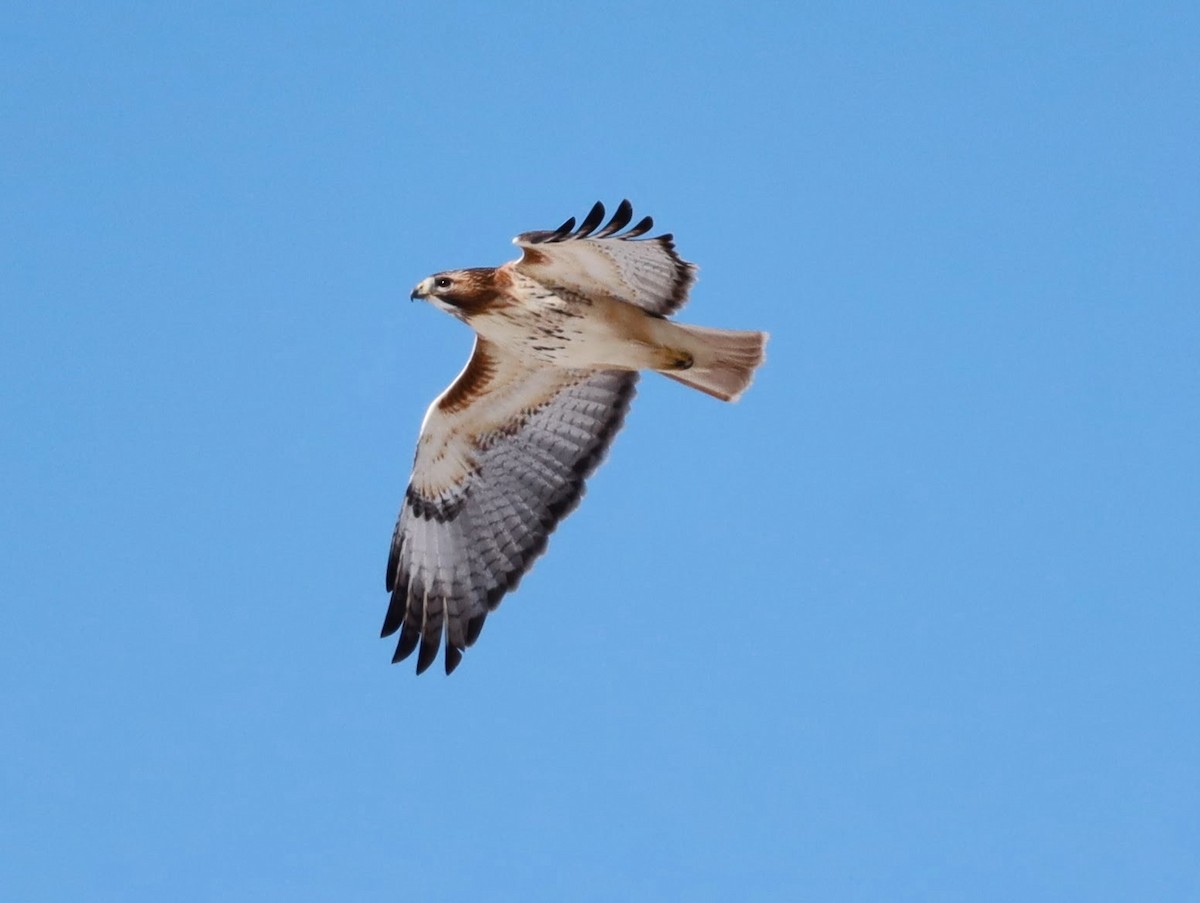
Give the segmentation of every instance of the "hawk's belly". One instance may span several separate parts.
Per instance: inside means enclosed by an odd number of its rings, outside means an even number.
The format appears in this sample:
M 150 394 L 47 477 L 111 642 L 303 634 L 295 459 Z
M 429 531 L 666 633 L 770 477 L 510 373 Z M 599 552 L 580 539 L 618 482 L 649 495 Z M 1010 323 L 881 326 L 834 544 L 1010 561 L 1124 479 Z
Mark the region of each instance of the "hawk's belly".
M 659 330 L 667 323 L 628 303 L 607 299 L 564 298 L 558 294 L 546 293 L 515 304 L 493 309 L 471 318 L 470 325 L 484 338 L 511 351 L 525 360 L 555 367 L 589 369 L 647 369 L 661 365 Z

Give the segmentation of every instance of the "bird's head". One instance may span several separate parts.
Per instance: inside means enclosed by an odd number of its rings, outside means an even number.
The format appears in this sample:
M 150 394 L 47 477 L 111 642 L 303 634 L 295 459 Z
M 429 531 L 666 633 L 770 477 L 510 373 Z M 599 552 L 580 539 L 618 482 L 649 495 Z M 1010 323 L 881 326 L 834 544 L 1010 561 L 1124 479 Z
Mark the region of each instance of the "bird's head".
M 454 270 L 437 273 L 423 280 L 415 287 L 410 296 L 411 300 L 422 299 L 455 316 L 463 319 L 481 310 L 494 300 L 497 294 L 495 270 L 488 268 Z

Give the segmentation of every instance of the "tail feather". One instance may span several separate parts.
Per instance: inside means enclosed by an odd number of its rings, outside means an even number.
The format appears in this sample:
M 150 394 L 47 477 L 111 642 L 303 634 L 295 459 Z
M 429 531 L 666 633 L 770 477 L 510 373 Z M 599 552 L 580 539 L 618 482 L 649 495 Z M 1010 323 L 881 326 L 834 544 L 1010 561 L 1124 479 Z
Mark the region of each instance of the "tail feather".
M 765 347 L 768 337 L 766 332 L 725 330 L 674 323 L 686 335 L 689 352 L 693 355 L 693 365 L 687 370 L 659 370 L 663 375 L 724 401 L 736 401 L 750 385 L 755 371 L 765 361 Z

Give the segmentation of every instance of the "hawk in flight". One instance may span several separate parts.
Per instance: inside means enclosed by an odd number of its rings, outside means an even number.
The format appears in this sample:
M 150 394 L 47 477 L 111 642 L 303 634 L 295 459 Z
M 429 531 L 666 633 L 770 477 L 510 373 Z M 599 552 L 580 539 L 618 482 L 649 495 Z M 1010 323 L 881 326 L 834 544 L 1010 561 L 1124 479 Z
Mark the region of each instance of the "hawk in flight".
M 455 381 L 430 406 L 422 424 L 412 473 L 392 541 L 385 580 L 390 601 L 381 636 L 399 633 L 394 663 L 418 650 L 417 674 L 428 669 L 444 642 L 445 673 L 450 674 L 479 635 L 486 618 L 544 550 L 551 531 L 579 502 L 586 480 L 599 464 L 626 415 L 640 370 L 652 370 L 727 402 L 739 398 L 764 358 L 765 333 L 696 327 L 666 319 L 685 303 L 697 269 L 677 255 L 671 234 L 642 238 L 653 226 L 649 216 L 627 229 L 634 211 L 624 200 L 604 227 L 605 208 L 598 202 L 576 229 L 574 217 L 555 230 L 523 233 L 514 239 L 523 256 L 500 267 L 443 271 L 420 281 L 410 297 L 423 299 L 469 325 L 476 335 L 472 356 Z

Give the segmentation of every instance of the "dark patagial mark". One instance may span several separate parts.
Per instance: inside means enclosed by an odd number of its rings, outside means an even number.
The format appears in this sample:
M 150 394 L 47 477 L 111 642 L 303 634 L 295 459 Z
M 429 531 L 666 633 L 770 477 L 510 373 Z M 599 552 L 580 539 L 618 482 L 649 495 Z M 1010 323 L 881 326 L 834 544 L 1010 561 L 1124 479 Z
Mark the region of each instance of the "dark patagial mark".
M 488 343 L 482 339 L 477 339 L 471 356 L 465 369 L 438 401 L 438 409 L 443 412 L 453 414 L 465 409 L 486 390 L 495 377 L 497 364 Z
M 546 254 L 541 251 L 531 247 L 526 246 L 522 248 L 522 257 L 520 260 L 520 264 L 531 266 L 545 266 L 548 262 L 548 258 Z M 521 240 L 527 239 L 529 235 L 522 235 Z

